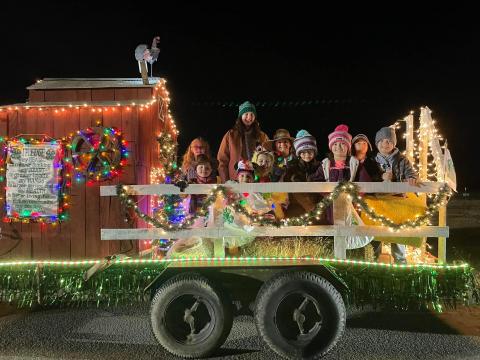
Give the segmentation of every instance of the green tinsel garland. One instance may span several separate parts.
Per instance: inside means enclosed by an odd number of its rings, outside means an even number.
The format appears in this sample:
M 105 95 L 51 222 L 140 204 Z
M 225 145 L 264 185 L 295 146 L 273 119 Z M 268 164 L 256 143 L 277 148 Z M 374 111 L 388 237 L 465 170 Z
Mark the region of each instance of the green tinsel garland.
M 105 270 L 96 274 L 88 281 L 83 281 L 83 275 L 89 265 L 62 266 L 42 265 L 0 266 L 0 301 L 14 303 L 21 307 L 29 307 L 40 304 L 46 306 L 112 306 L 149 301 L 150 296 L 143 291 L 166 266 L 166 263 L 134 264 L 124 264 L 117 262 Z M 370 266 L 363 264 L 324 263 L 340 279 L 349 287 L 345 297 L 349 305 L 359 306 L 372 305 L 377 308 L 401 310 L 422 310 L 429 309 L 441 311 L 442 307 L 453 308 L 461 304 L 480 303 L 479 288 L 475 281 L 473 269 L 469 266 L 454 268 L 414 267 L 410 268 Z M 188 268 L 178 271 L 189 271 Z
M 351 182 L 340 182 L 329 195 L 325 197 L 317 204 L 313 210 L 300 216 L 280 220 L 267 218 L 257 215 L 253 215 L 249 213 L 245 206 L 244 201 L 235 199 L 230 189 L 227 187 L 219 185 L 215 189 L 206 199 L 202 207 L 197 214 L 193 215 L 180 224 L 171 224 L 157 219 L 141 212 L 132 197 L 128 195 L 128 186 L 121 184 L 117 185 L 117 194 L 120 198 L 121 204 L 126 208 L 133 208 L 136 214 L 143 220 L 158 228 L 161 228 L 167 231 L 176 231 L 190 228 L 197 217 L 208 215 L 208 207 L 215 202 L 218 196 L 221 195 L 230 200 L 228 204 L 233 207 L 235 211 L 244 215 L 253 223 L 257 223 L 261 225 L 273 226 L 277 227 L 294 225 L 299 226 L 306 226 L 311 224 L 313 219 L 318 218 L 333 202 L 340 194 L 345 193 L 352 197 L 352 201 L 358 205 L 365 213 L 373 219 L 380 222 L 394 231 L 399 231 L 406 228 L 413 228 L 424 225 L 429 223 L 430 219 L 437 213 L 440 206 L 446 204 L 448 198 L 451 194 L 451 190 L 446 184 L 441 187 L 423 214 L 419 215 L 413 220 L 408 220 L 398 224 L 382 215 L 377 214 L 372 208 L 371 209 L 360 194 L 358 185 Z

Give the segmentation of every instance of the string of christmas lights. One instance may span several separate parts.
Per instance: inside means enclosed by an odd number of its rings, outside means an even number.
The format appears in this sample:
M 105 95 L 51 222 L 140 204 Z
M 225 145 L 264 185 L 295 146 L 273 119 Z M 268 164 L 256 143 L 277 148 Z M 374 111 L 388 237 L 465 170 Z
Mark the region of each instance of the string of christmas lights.
M 36 139 L 32 137 L 28 138 L 20 135 L 12 138 L 1 137 L 0 142 L 3 142 L 0 172 L 0 181 L 5 181 L 5 176 L 6 166 L 13 151 L 17 148 L 21 148 L 25 145 L 40 145 L 47 144 L 57 146 L 53 158 L 53 168 L 57 171 L 54 188 L 58 195 L 58 206 L 56 215 L 45 215 L 40 212 L 24 210 L 20 212 L 14 211 L 9 211 L 10 204 L 5 203 L 6 214 L 3 218 L 3 222 L 39 223 L 43 226 L 50 224 L 54 226 L 61 222 L 68 220 L 68 209 L 70 205 L 70 201 L 69 190 L 72 184 L 71 177 L 73 165 L 68 154 L 68 145 L 65 138 L 61 139 L 52 139 L 43 135 L 41 139 Z M 5 192 L 8 187 L 4 187 Z
M 236 200 L 236 195 L 227 187 L 219 185 L 211 191 L 198 213 L 185 218 L 183 222 L 175 224 L 168 222 L 166 218 L 158 219 L 150 216 L 140 211 L 132 196 L 128 195 L 129 190 L 129 186 L 123 185 L 117 185 L 117 194 L 120 198 L 122 206 L 133 209 L 136 214 L 143 220 L 157 228 L 161 228 L 167 231 L 176 231 L 190 228 L 198 216 L 206 216 L 208 213 L 208 209 L 216 200 L 218 196 L 222 196 L 235 211 L 244 215 L 253 223 L 257 223 L 261 225 L 278 227 L 287 226 L 307 226 L 312 224 L 314 219 L 319 219 L 322 214 L 333 202 L 341 193 L 346 193 L 359 209 L 365 212 L 374 221 L 394 232 L 409 228 L 414 229 L 429 223 L 432 217 L 437 213 L 440 206 L 445 206 L 451 194 L 451 190 L 447 185 L 443 185 L 427 207 L 424 213 L 416 215 L 414 219 L 408 220 L 398 224 L 383 215 L 377 214 L 375 210 L 369 206 L 360 194 L 359 188 L 355 183 L 349 182 L 340 182 L 329 195 L 325 197 L 317 204 L 313 210 L 300 216 L 280 220 L 274 219 L 260 215 L 251 214 L 247 208 L 245 199 Z
M 87 185 L 93 185 L 94 183 L 112 179 L 120 175 L 123 167 L 127 164 L 127 159 L 129 155 L 127 149 L 127 141 L 123 138 L 122 133 L 117 127 L 107 127 L 97 126 L 77 131 L 76 135 L 71 137 L 68 146 L 71 152 L 75 171 L 75 181 L 80 182 L 87 178 Z

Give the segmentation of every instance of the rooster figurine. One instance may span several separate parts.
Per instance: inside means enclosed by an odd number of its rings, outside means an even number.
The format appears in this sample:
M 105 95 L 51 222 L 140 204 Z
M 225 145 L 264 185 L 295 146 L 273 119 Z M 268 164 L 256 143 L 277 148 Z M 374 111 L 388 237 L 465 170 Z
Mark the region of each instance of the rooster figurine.
M 135 57 L 138 62 L 139 66 L 139 70 L 142 76 L 143 84 L 148 85 L 149 84 L 148 79 L 148 68 L 147 61 L 151 67 L 151 77 L 153 74 L 153 64 L 158 58 L 160 51 L 158 47 L 160 40 L 160 36 L 154 36 L 150 50 L 146 44 L 141 44 L 136 47 L 135 52 Z

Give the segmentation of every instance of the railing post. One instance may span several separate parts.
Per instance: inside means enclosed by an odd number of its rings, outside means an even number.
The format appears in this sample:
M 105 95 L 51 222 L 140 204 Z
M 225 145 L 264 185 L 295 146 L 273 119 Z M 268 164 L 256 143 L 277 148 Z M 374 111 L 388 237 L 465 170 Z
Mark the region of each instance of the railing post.
M 214 209 L 218 208 L 215 203 L 210 206 L 209 211 L 209 219 L 208 226 L 223 226 L 223 220 L 221 211 L 217 211 Z M 214 257 L 219 258 L 225 258 L 225 253 L 224 238 L 219 238 L 217 237 L 213 239 L 213 243 Z M 220 207 L 222 209 L 224 208 Z
M 347 217 L 349 206 L 350 201 L 347 194 L 341 193 L 336 200 L 333 201 L 333 215 L 334 225 L 339 225 L 343 226 L 347 225 Z M 346 259 L 346 236 L 342 236 L 334 235 L 334 257 L 338 259 Z
M 438 237 L 438 262 L 441 263 L 446 263 L 446 237 Z M 439 209 L 439 218 L 438 225 L 441 226 L 446 226 L 447 219 L 446 206 L 440 206 Z

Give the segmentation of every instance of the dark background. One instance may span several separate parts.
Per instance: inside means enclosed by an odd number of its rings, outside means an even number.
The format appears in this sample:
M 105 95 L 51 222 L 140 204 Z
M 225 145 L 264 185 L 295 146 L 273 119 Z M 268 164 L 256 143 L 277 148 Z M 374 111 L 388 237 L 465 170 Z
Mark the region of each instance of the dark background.
M 137 2 L 130 4 L 68 3 L 33 5 L 18 1 L 18 5 L 4 5 L 0 21 L 1 59 L 0 104 L 23 102 L 27 96 L 25 87 L 44 77 L 139 77 L 133 49 L 140 43 L 150 44 L 154 35 L 161 35 L 159 60 L 154 66 L 154 76 L 166 77 L 172 100 L 172 111 L 180 132 L 180 155 L 194 136 L 205 136 L 216 151 L 222 136 L 235 122 L 238 104 L 248 99 L 258 104 L 258 118 L 264 131 L 271 137 L 275 129 L 285 126 L 293 136 L 303 127 L 317 137 L 320 153 L 327 151 L 327 136 L 340 122 L 349 125 L 352 136 L 363 131 L 373 140 L 376 131 L 415 110 L 417 119 L 420 106 L 428 105 L 433 111 L 440 133 L 447 138 L 456 167 L 459 189 L 480 190 L 477 179 L 479 127 L 477 118 L 480 34 L 476 12 L 467 7 L 426 8 L 410 5 L 402 7 L 352 7 L 345 3 L 335 9 L 319 3 L 292 3 L 288 6 L 271 5 L 260 9 L 260 3 L 239 2 L 232 6 L 182 2 L 176 6 L 166 3 Z

